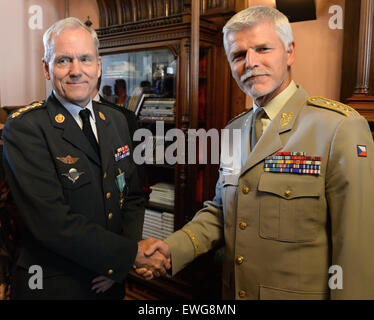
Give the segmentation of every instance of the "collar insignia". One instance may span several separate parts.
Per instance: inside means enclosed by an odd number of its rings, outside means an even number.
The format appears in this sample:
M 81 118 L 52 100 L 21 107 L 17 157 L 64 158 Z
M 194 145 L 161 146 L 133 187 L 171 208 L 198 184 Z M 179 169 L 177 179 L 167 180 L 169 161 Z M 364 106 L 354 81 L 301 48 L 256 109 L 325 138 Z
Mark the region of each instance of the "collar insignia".
M 57 114 L 55 117 L 55 121 L 58 123 L 63 123 L 65 120 L 65 116 L 60 113 L 61 114 Z
M 282 127 L 284 127 L 289 124 L 293 117 L 294 113 L 292 112 L 288 113 L 289 114 L 285 113 L 282 113 L 280 122 Z

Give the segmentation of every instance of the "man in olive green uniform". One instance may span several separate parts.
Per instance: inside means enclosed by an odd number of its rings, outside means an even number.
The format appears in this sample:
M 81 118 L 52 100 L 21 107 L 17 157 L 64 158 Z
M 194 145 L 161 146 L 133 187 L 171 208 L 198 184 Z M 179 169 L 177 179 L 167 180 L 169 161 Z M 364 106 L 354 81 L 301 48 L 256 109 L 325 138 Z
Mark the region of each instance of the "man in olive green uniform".
M 171 253 L 172 273 L 176 273 L 196 257 L 221 244 L 225 245 L 223 268 L 223 297 L 229 299 L 374 299 L 374 199 L 370 195 L 374 189 L 374 145 L 367 121 L 349 106 L 320 97 L 310 97 L 306 91 L 291 80 L 290 68 L 294 60 L 295 47 L 290 26 L 286 17 L 275 9 L 264 7 L 253 7 L 240 12 L 231 19 L 224 28 L 225 49 L 233 75 L 242 90 L 255 99 L 253 109 L 232 120 L 226 128 L 241 130 L 241 144 L 230 145 L 235 154 L 241 154 L 228 166 L 221 163 L 215 198 L 207 202 L 190 223 L 167 238 L 166 243 L 148 239 L 149 253 L 157 248 L 167 256 Z M 222 150 L 229 150 L 228 146 L 223 146 Z

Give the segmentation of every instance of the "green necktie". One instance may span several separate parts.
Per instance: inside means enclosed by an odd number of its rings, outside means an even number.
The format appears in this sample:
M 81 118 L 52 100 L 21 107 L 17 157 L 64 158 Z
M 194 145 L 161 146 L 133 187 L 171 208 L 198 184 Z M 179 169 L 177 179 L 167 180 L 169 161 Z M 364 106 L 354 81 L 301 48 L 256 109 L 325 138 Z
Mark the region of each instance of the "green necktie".
M 253 150 L 257 142 L 261 136 L 262 134 L 262 124 L 261 120 L 265 112 L 264 108 L 262 107 L 258 107 L 255 111 L 252 117 L 251 130 L 251 151 Z

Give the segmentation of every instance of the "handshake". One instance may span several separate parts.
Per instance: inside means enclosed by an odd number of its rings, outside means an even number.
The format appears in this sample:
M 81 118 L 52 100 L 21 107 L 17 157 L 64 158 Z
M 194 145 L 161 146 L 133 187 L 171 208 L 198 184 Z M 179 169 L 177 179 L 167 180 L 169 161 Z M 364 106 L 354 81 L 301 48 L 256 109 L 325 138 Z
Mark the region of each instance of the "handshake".
M 147 239 L 143 240 L 138 243 L 138 250 L 133 268 L 137 274 L 142 276 L 144 279 L 149 280 L 153 279 L 153 277 L 158 277 L 166 274 L 167 270 L 171 269 L 171 254 L 170 249 L 167 243 L 161 240 L 156 239 L 152 238 Z

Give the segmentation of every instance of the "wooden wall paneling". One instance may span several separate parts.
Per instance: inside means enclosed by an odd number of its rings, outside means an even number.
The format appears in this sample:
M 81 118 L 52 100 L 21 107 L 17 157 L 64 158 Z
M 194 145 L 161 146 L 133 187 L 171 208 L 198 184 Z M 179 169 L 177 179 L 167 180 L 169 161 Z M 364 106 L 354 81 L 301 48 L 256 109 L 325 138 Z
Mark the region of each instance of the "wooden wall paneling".
M 121 7 L 122 24 L 127 23 L 125 22 L 131 21 L 132 17 L 132 7 L 131 9 L 132 4 L 131 1 L 129 1 L 126 3 L 125 1 L 119 0 Z
M 118 24 L 117 14 L 116 9 L 116 4 L 114 0 L 105 0 L 105 4 L 107 9 L 107 21 L 108 25 L 113 25 Z
M 98 8 L 100 13 L 99 16 L 99 22 L 100 28 L 106 27 L 107 25 L 107 20 L 106 22 L 107 15 L 105 11 L 106 11 L 105 3 L 104 0 L 97 0 Z
M 344 37 L 343 44 L 342 76 L 340 100 L 345 103 L 347 98 L 352 96 L 357 80 L 356 76 L 357 72 L 358 48 L 358 43 L 359 37 L 358 37 L 360 25 L 357 21 L 360 21 L 360 1 L 354 0 L 346 0 L 345 5 Z
M 114 0 L 115 2 L 115 14 L 117 18 L 117 24 L 119 24 L 119 25 L 124 23 L 122 7 L 121 2 L 121 0 Z
M 146 15 L 145 17 L 146 11 L 145 5 L 146 7 L 146 5 L 144 0 L 138 0 L 136 1 L 137 5 L 137 17 L 136 21 L 139 21 L 146 20 Z
M 137 12 L 138 8 L 137 4 L 137 0 L 128 0 L 126 1 L 131 1 L 131 11 L 132 9 L 131 16 L 131 20 L 128 21 L 128 23 L 135 22 L 137 22 Z

